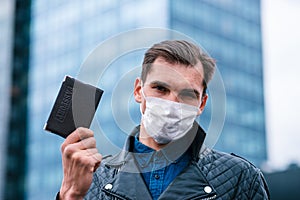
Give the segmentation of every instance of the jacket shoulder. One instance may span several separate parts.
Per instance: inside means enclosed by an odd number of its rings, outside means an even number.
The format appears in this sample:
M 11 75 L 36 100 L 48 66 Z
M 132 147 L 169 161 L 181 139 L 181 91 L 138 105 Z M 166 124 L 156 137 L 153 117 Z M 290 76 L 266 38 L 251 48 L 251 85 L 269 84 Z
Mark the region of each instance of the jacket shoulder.
M 220 170 L 224 169 L 231 169 L 235 171 L 239 171 L 246 170 L 255 171 L 259 170 L 258 168 L 249 161 L 244 158 L 233 153 L 231 153 L 231 154 L 211 149 L 207 148 L 200 154 L 200 158 L 199 163 L 202 167 L 211 169 L 215 167 L 216 167 Z
M 268 199 L 268 189 L 263 176 L 260 170 L 247 160 L 241 157 L 234 154 L 230 154 L 207 148 L 200 154 L 199 166 L 209 182 L 213 185 L 219 194 L 219 197 L 226 199 L 257 199 L 253 196 L 258 195 L 264 199 Z

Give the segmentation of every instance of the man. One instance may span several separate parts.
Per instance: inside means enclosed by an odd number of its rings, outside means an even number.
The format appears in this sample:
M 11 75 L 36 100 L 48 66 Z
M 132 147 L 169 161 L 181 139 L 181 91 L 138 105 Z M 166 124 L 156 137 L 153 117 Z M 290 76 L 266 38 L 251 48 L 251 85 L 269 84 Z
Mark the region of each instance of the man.
M 134 95 L 136 102 L 140 103 L 142 117 L 140 126 L 136 127 L 127 140 L 123 150 L 117 156 L 102 158 L 96 148 L 96 143 L 91 130 L 83 128 L 77 128 L 64 142 L 61 146 L 64 175 L 60 191 L 56 199 L 191 199 L 270 199 L 266 183 L 261 172 L 250 163 L 236 156 L 223 153 L 208 148 L 203 145 L 205 133 L 201 127 L 195 122 L 195 118 L 203 112 L 208 96 L 206 92 L 207 84 L 212 78 L 215 68 L 215 61 L 195 45 L 186 41 L 164 41 L 152 46 L 145 54 L 142 71 L 141 78 L 136 79 L 134 86 Z

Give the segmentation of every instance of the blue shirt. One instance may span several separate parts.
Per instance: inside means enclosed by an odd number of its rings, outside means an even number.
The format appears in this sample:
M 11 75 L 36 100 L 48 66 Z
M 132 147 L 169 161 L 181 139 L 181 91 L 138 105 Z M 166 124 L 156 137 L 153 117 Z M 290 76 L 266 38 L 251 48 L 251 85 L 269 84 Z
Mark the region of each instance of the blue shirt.
M 175 161 L 171 161 L 165 153 L 161 150 L 157 151 L 143 144 L 139 141 L 137 137 L 135 137 L 134 148 L 134 152 L 137 153 L 135 157 L 143 176 L 145 182 L 154 200 L 158 199 L 158 198 L 168 186 L 175 178 L 188 164 L 190 160 L 190 155 L 186 152 Z

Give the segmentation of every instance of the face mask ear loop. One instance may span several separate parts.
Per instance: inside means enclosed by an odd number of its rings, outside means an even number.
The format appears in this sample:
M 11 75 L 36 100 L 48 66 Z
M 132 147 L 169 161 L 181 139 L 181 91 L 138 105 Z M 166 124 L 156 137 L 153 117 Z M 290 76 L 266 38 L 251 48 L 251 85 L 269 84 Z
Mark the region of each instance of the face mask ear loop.
M 146 96 L 145 96 L 143 88 L 141 89 L 141 93 L 144 99 L 146 99 Z
M 144 87 L 143 84 L 144 86 L 142 79 L 141 82 L 141 93 L 144 99 L 146 100 L 146 96 L 145 96 L 143 88 Z M 143 118 L 143 114 L 144 115 L 142 111 L 142 106 L 141 108 L 142 104 L 140 104 L 140 112 Z
M 141 93 L 144 99 L 146 99 L 146 97 L 144 93 L 144 89 L 142 88 L 144 88 L 144 84 L 142 80 L 141 83 Z
M 140 112 L 143 118 L 144 113 L 143 115 L 141 104 L 140 105 Z

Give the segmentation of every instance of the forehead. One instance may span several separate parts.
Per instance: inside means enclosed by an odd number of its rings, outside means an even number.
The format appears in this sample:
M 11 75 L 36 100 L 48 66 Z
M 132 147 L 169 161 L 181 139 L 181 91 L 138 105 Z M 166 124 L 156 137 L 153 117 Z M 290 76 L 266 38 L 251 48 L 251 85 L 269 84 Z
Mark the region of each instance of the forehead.
M 176 64 L 178 63 L 172 64 L 167 62 L 163 59 L 161 58 L 157 58 L 153 64 L 150 71 L 149 72 L 146 79 L 146 85 L 148 82 L 148 84 L 152 82 L 159 81 L 167 83 L 172 86 L 182 88 L 193 88 L 199 90 L 201 90 L 203 81 L 204 74 L 203 69 L 201 62 L 198 62 L 197 65 L 193 66 L 188 66 L 181 64 Z

